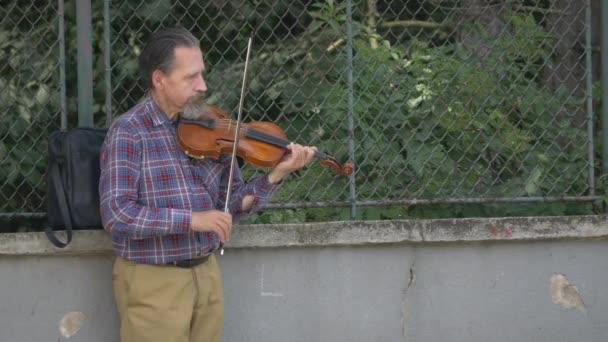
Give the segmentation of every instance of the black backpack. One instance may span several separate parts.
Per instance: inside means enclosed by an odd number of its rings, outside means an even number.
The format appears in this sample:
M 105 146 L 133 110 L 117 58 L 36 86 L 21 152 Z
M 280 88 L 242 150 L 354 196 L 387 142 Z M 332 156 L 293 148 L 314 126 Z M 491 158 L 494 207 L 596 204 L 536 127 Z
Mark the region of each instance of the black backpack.
M 47 207 L 48 225 L 45 231 L 48 238 L 56 247 L 64 248 L 72 241 L 72 230 L 87 229 L 102 229 L 98 188 L 100 171 L 99 156 L 100 149 L 108 129 L 92 128 L 76 128 L 69 131 L 56 131 L 51 133 L 48 140 L 48 164 L 46 173 L 47 187 Z M 65 229 L 67 234 L 67 242 L 62 242 L 55 235 L 56 229 Z

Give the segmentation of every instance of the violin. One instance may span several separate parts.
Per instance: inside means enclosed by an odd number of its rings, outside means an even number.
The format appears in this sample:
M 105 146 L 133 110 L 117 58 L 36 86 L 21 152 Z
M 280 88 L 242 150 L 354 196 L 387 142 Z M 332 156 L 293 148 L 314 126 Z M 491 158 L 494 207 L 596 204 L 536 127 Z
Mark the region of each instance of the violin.
M 226 112 L 212 105 L 206 105 L 203 113 L 196 119 L 188 119 L 180 116 L 177 126 L 177 143 L 187 156 L 199 159 L 209 157 L 217 159 L 223 154 L 233 152 L 237 122 L 229 118 Z M 277 125 L 271 122 L 256 121 L 248 123 L 242 123 L 239 127 L 239 135 L 236 155 L 246 162 L 258 167 L 271 168 L 277 165 L 285 154 L 290 143 L 284 131 Z M 314 156 L 324 166 L 328 167 L 340 176 L 350 176 L 354 170 L 352 162 L 339 163 L 336 158 L 327 153 L 316 151 Z

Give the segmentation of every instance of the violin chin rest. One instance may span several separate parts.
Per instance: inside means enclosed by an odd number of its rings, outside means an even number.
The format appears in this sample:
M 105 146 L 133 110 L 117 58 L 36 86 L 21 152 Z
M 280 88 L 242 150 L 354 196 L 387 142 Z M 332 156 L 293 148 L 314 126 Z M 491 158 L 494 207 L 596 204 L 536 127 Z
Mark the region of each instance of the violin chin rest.
M 207 157 L 203 156 L 197 156 L 193 154 L 187 150 L 184 150 L 184 153 L 189 157 L 196 159 L 204 159 Z

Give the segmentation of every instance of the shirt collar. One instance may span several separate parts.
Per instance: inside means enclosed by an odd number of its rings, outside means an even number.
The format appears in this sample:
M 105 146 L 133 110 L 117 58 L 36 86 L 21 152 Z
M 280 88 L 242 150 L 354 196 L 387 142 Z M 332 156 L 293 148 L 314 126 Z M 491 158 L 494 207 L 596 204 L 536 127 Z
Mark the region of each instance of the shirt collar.
M 147 112 L 153 122 L 154 126 L 159 126 L 165 123 L 172 123 L 173 121 L 169 119 L 167 115 L 160 108 L 156 102 L 155 102 L 149 93 L 144 100 L 144 106 L 148 109 Z

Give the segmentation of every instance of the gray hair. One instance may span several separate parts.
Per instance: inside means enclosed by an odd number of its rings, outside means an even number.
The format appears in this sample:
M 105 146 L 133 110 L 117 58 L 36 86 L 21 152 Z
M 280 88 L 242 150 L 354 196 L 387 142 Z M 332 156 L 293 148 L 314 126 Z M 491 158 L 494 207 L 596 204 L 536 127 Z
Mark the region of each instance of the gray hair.
M 174 27 L 161 30 L 153 33 L 150 39 L 143 49 L 138 59 L 141 80 L 146 87 L 153 89 L 152 75 L 155 70 L 159 70 L 165 73 L 170 73 L 174 67 L 175 49 L 179 47 L 187 47 L 200 48 L 200 42 L 194 35 L 184 28 L 180 27 Z

